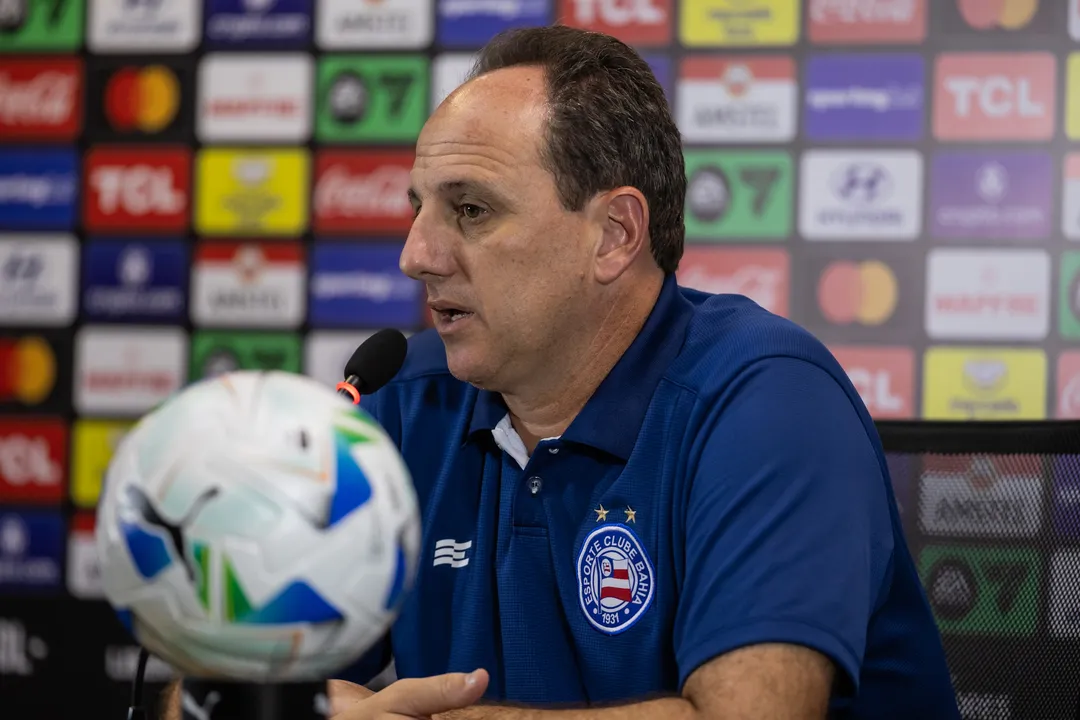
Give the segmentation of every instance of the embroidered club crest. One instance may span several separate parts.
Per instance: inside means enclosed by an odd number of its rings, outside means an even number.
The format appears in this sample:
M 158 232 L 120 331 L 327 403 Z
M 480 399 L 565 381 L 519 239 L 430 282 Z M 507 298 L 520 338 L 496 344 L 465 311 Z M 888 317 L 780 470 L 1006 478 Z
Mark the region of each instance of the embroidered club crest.
M 620 524 L 605 524 L 591 531 L 583 543 L 576 562 L 580 606 L 590 624 L 603 633 L 613 635 L 626 631 L 635 624 L 650 606 L 654 593 L 654 570 L 642 544 L 632 529 Z

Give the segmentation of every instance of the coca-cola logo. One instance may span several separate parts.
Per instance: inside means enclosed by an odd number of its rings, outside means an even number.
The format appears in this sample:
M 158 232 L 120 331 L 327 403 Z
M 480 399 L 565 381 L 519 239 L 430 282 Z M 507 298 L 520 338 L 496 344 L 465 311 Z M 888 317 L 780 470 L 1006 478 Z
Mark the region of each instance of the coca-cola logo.
M 327 168 L 318 181 L 314 197 L 316 213 L 322 216 L 338 216 L 350 218 L 360 218 L 374 216 L 410 217 L 412 212 L 407 193 L 409 185 L 409 170 L 399 166 L 382 166 L 365 175 L 352 173 L 344 164 L 335 164 Z
M 50 71 L 39 74 L 27 81 L 19 81 L 7 73 L 0 73 L 0 124 L 15 126 L 61 125 L 68 122 L 74 114 L 78 89 L 78 81 L 74 75 L 57 71 Z
M 680 274 L 680 284 L 705 292 L 716 294 L 734 294 L 743 295 L 750 298 L 767 309 L 775 307 L 779 303 L 781 287 L 785 280 L 784 273 L 778 269 L 761 266 L 743 266 L 730 273 L 724 274 L 712 273 L 700 267 L 690 267 Z

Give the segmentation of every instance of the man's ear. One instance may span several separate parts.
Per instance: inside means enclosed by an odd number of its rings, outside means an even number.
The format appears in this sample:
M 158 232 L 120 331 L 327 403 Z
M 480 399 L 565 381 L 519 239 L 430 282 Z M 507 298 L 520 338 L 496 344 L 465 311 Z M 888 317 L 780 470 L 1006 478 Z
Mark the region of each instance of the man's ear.
M 641 253 L 649 253 L 649 211 L 647 202 L 641 192 L 632 187 L 624 186 L 612 190 L 598 197 L 597 217 L 602 226 L 600 243 L 597 248 L 595 260 L 596 279 L 603 284 L 611 283 L 630 267 Z

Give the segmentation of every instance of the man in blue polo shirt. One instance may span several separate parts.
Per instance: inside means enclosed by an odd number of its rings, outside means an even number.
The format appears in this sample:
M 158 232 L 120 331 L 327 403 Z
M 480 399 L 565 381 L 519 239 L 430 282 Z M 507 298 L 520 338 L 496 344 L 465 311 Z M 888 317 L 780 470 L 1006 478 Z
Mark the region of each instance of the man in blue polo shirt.
M 362 402 L 402 449 L 423 508 L 423 541 L 418 578 L 388 638 L 342 678 L 364 684 L 392 662 L 399 680 L 376 693 L 342 681 L 333 687 L 338 720 L 389 718 L 624 720 L 655 718 L 885 718 L 934 720 L 959 718 L 938 632 L 904 540 L 879 439 L 860 398 L 828 351 L 808 333 L 741 297 L 710 295 L 677 287 L 674 273 L 681 255 L 686 181 L 679 135 L 659 85 L 639 55 L 608 36 L 557 27 L 528 29 L 498 38 L 483 50 L 474 76 L 438 108 L 419 137 L 410 193 L 416 217 L 401 257 L 402 271 L 425 284 L 436 328 L 412 337 L 405 366 L 391 384 Z

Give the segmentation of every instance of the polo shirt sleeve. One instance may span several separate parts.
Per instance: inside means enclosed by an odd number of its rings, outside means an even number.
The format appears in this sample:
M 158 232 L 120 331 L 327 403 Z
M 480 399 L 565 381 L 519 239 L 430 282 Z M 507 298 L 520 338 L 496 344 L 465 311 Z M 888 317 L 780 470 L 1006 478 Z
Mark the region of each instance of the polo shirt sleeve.
M 387 634 L 350 666 L 335 674 L 336 678 L 363 685 L 368 683 L 381 673 L 392 661 L 392 651 L 389 633 Z M 372 395 L 361 396 L 360 406 L 378 422 L 382 425 L 384 421 L 380 420 L 380 414 L 384 417 L 391 415 L 386 410 L 388 392 L 384 389 Z M 392 429 L 387 431 L 397 444 L 400 440 L 395 437 Z
M 713 406 L 689 456 L 696 459 L 685 509 L 685 573 L 673 631 L 681 687 L 693 671 L 712 658 L 741 647 L 761 643 L 788 643 L 809 647 L 831 658 L 838 670 L 838 692 L 856 693 L 870 619 L 891 566 L 893 538 L 885 480 L 873 444 L 851 399 L 827 371 L 807 361 L 782 356 L 756 361 L 740 374 Z

